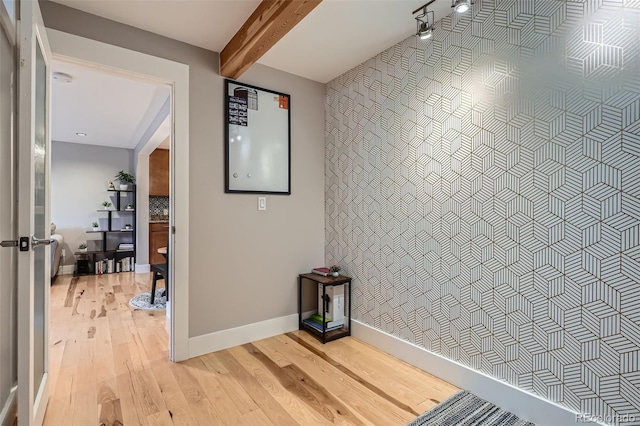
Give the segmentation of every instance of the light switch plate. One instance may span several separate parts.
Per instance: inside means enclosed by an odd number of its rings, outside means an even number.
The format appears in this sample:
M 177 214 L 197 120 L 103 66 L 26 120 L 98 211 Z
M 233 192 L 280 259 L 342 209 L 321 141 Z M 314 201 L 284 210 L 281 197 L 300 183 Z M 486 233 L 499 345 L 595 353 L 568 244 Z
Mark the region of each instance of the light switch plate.
M 260 211 L 264 211 L 267 209 L 266 204 L 266 197 L 264 196 L 259 196 L 258 199 L 258 210 Z

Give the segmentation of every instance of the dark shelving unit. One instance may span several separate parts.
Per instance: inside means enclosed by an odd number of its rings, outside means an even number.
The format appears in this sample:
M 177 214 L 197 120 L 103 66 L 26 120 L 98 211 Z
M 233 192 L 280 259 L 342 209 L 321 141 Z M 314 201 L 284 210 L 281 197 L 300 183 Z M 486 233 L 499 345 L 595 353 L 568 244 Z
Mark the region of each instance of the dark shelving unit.
M 76 266 L 75 275 L 88 275 L 95 274 L 94 266 L 97 261 L 105 259 L 108 255 L 112 255 L 115 260 L 119 261 L 126 257 L 132 257 L 135 264 L 136 252 L 136 231 L 137 227 L 135 210 L 136 202 L 136 187 L 132 189 L 123 190 L 115 189 L 108 189 L 107 192 L 111 193 L 115 193 L 115 205 L 113 209 L 98 209 L 97 212 L 102 213 L 107 213 L 107 229 L 95 231 L 91 230 L 85 232 L 88 234 L 101 234 L 100 249 L 96 250 L 76 251 L 74 254 L 76 258 Z M 131 234 L 131 241 L 134 246 L 133 250 L 120 250 L 116 248 L 111 249 L 107 247 L 108 241 L 108 236 L 114 234 Z M 119 214 L 131 214 L 131 219 L 127 222 L 132 224 L 132 229 L 113 229 L 113 223 L 114 213 Z M 131 209 L 123 208 L 122 205 L 132 204 L 135 208 Z M 126 197 L 125 203 L 121 200 Z M 123 241 L 118 240 L 117 245 Z
M 351 277 L 340 275 L 338 277 L 328 276 L 324 276 L 312 273 L 299 274 L 298 281 L 298 296 L 299 330 L 305 330 L 318 337 L 324 345 L 324 343 L 351 335 Z M 323 310 L 322 315 L 322 332 L 304 322 L 302 309 L 303 293 L 305 287 L 312 287 L 314 294 L 318 294 L 318 288 L 322 287 L 322 295 L 324 300 L 326 293 L 326 288 L 332 286 L 345 285 L 345 323 L 340 327 L 336 329 L 327 330 L 325 322 L 325 314 Z M 309 284 L 306 286 L 302 285 L 305 283 Z

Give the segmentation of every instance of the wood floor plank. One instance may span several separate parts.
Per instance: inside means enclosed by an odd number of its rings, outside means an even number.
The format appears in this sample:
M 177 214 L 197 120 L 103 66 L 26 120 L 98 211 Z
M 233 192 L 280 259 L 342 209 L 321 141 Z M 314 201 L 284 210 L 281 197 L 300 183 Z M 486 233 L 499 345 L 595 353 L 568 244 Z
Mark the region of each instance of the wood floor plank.
M 147 416 L 163 411 L 167 409 L 161 392 L 153 374 L 150 370 L 143 369 L 143 370 L 136 371 L 131 374 L 134 391 L 133 397 L 137 408 L 142 410 L 140 411 Z
M 275 339 L 281 342 L 283 352 L 288 354 L 290 360 L 302 370 L 308 372 L 317 382 L 326 387 L 336 387 L 335 393 L 343 399 L 351 402 L 356 411 L 373 423 L 382 422 L 386 424 L 398 424 L 405 422 L 416 416 L 398 407 L 386 399 L 380 397 L 377 393 L 373 392 L 362 384 L 321 358 L 315 355 L 286 336 L 275 336 Z
M 113 400 L 106 401 L 99 404 L 99 415 L 98 426 L 122 426 L 124 421 L 123 419 L 121 407 L 119 399 L 115 399 Z
M 420 404 L 418 406 L 422 412 L 425 412 L 439 404 L 440 403 L 436 400 L 432 398 L 431 398 L 424 401 Z
M 220 377 L 210 374 L 206 374 L 210 372 L 208 368 L 204 363 L 202 357 L 198 357 L 184 362 L 184 364 L 196 370 L 202 370 L 202 373 L 195 373 L 194 375 L 211 404 L 217 415 L 221 424 L 230 425 L 243 424 L 243 415 L 226 392 L 218 379 Z
M 93 424 L 98 417 L 98 406 L 96 402 L 95 388 L 92 393 L 90 389 L 86 389 L 76 392 L 74 399 L 74 405 L 73 418 L 71 424 L 75 426 L 83 426 Z
M 350 352 L 344 351 L 340 355 L 328 354 L 325 345 L 321 348 L 294 333 L 287 333 L 286 335 L 335 367 L 380 396 L 402 409 L 411 413 L 416 416 L 420 414 L 416 410 L 417 405 L 424 401 L 424 396 L 417 392 L 406 387 L 393 376 L 398 371 L 389 371 L 382 366 L 372 367 L 372 359 L 367 358 L 366 354 L 355 351 Z
M 64 368 L 57 371 L 57 377 L 56 386 L 51 388 L 52 392 L 52 398 L 57 398 L 71 404 L 74 395 L 75 395 L 77 376 L 77 368 Z
M 283 367 L 292 363 L 285 355 L 280 352 L 279 347 L 280 345 L 273 339 L 263 339 L 256 342 L 252 342 L 255 344 L 259 343 L 262 349 L 263 353 L 268 354 L 269 358 L 275 362 L 278 366 Z
M 227 351 L 220 351 L 215 354 L 218 358 L 229 371 L 240 383 L 245 390 L 256 403 L 264 412 L 271 421 L 278 425 L 296 425 L 298 424 L 282 406 L 277 403 L 267 390 L 262 387 L 258 381 L 254 379 L 241 364 Z
M 95 352 L 94 363 L 96 370 L 96 378 L 98 383 L 105 381 L 114 380 L 116 375 L 113 347 L 110 324 L 108 318 L 105 317 L 101 318 L 95 318 L 91 321 L 94 325 L 96 329 L 96 333 L 94 338 Z
M 155 362 L 152 368 L 152 371 L 157 383 L 170 416 L 175 425 L 182 425 L 195 424 L 196 420 L 191 414 L 188 402 L 181 390 L 177 380 L 171 370 L 170 363 L 165 363 Z
M 122 414 L 125 425 L 147 425 L 146 417 L 137 406 L 133 396 L 135 391 L 129 373 L 119 374 L 116 378 L 118 392 L 121 405 Z
M 316 396 L 311 396 L 312 403 L 307 403 L 295 392 L 290 392 L 294 386 L 289 377 L 282 372 L 280 367 L 255 347 L 251 345 L 244 345 L 240 347 L 235 347 L 228 350 L 247 370 L 295 419 L 300 424 L 334 424 L 335 415 L 329 408 L 325 414 L 327 418 L 316 408 L 322 405 Z
M 197 373 L 194 374 L 189 366 L 183 363 L 173 364 L 171 369 L 178 382 L 179 387 L 184 395 L 191 413 L 196 420 L 197 424 L 218 424 L 222 423 L 206 394 L 198 382 L 196 377 Z
M 66 298 L 64 302 L 64 307 L 72 307 L 75 297 L 75 292 L 79 279 L 78 277 L 74 277 L 69 284 L 67 289 Z
M 117 381 L 114 376 L 109 378 L 109 380 L 98 382 L 96 395 L 98 404 L 102 404 L 119 399 L 119 395 L 117 385 Z
M 207 369 L 215 374 L 217 382 L 228 396 L 241 414 L 260 409 L 256 403 L 218 358 L 214 352 L 213 354 L 208 354 L 200 358 Z
M 164 312 L 134 310 L 127 304 L 130 298 L 150 288 L 151 274 L 121 273 L 75 278 L 60 275 L 51 288 L 50 337 L 50 361 L 51 395 L 44 421 L 46 426 L 71 425 L 220 425 L 240 426 L 301 425 L 404 425 L 422 412 L 457 392 L 455 387 L 351 337 L 347 337 L 323 345 L 313 335 L 298 331 L 269 338 L 177 363 L 170 362 Z
M 64 399 L 54 397 L 50 397 L 45 416 L 43 420 L 43 426 L 53 426 L 66 425 L 70 424 L 73 417 L 73 406 L 74 402 L 71 395 Z
M 386 381 L 390 378 L 394 378 L 397 384 L 413 390 L 420 394 L 423 402 L 425 400 L 424 395 L 438 395 L 437 399 L 438 403 L 444 400 L 453 393 L 458 392 L 456 387 L 410 365 L 404 362 L 398 360 L 390 355 L 380 351 L 375 351 L 373 347 L 363 342 L 356 339 L 350 339 L 345 341 L 345 345 L 357 351 L 358 359 L 361 363 L 360 368 L 368 367 L 375 374 L 386 376 Z M 390 371 L 384 367 L 390 362 L 395 362 L 397 367 L 394 371 Z M 425 375 L 434 380 L 424 380 Z M 306 336 L 306 340 L 310 342 L 309 336 Z M 304 338 L 303 334 L 297 334 L 299 335 Z
M 198 357 L 210 372 L 216 376 L 224 374 L 229 374 L 229 372 L 226 368 L 216 357 L 214 353 L 209 353 L 211 354 L 206 354 L 200 357 Z
M 331 386 L 335 394 L 342 394 L 349 391 L 348 381 L 344 374 L 339 374 L 339 372 L 324 360 L 314 355 L 304 348 L 300 346 L 289 338 L 283 335 L 272 338 L 279 344 L 280 352 L 286 356 L 291 363 L 312 374 L 315 379 L 325 386 Z M 264 352 L 270 355 L 268 347 L 264 346 L 262 341 L 258 341 L 253 344 Z
M 61 339 L 49 345 L 49 389 L 55 389 L 56 387 L 61 364 L 64 351 L 64 340 Z
M 257 409 L 245 414 L 244 413 L 242 422 L 237 424 L 249 425 L 272 426 L 278 426 L 270 420 L 262 410 Z
M 173 426 L 174 424 L 173 419 L 168 411 L 164 411 L 162 412 L 156 413 L 147 417 L 147 421 L 149 425 L 158 426 Z

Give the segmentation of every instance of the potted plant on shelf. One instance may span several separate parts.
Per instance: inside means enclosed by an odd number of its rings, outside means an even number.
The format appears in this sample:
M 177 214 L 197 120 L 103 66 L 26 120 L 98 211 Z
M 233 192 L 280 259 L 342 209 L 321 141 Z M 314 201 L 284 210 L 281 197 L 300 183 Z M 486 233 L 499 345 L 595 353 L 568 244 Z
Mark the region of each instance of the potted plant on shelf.
M 85 243 L 81 243 L 78 247 L 78 251 L 81 252 L 87 252 L 87 244 Z
M 341 269 L 339 265 L 331 265 L 329 269 L 332 274 L 334 277 L 338 277 Z
M 107 201 L 105 201 L 102 203 L 102 207 L 103 206 L 105 210 L 109 210 L 109 209 L 112 205 L 112 203 Z
M 116 179 L 120 181 L 119 189 L 125 191 L 123 190 L 128 190 L 128 185 L 131 184 L 133 185 L 135 182 L 135 178 L 132 174 L 128 173 L 123 170 L 120 170 L 115 176 Z
M 125 230 L 129 230 L 133 229 L 131 224 L 125 224 L 124 230 L 125 228 Z
M 92 223 L 93 231 L 96 232 L 100 230 L 99 225 L 99 223 L 95 221 Z

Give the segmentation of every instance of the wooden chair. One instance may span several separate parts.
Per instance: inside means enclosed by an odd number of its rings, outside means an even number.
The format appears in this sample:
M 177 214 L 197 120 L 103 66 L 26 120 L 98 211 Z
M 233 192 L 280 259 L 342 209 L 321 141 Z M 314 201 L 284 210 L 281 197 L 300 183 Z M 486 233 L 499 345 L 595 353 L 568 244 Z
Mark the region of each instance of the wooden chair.
M 158 280 L 164 280 L 165 284 L 165 293 L 167 301 L 169 300 L 169 245 L 167 240 L 167 251 L 164 255 L 165 259 L 165 263 L 157 264 L 152 264 L 150 267 L 151 272 L 153 272 L 153 276 L 151 292 L 151 297 L 150 302 L 152 306 L 155 300 L 156 286 Z

